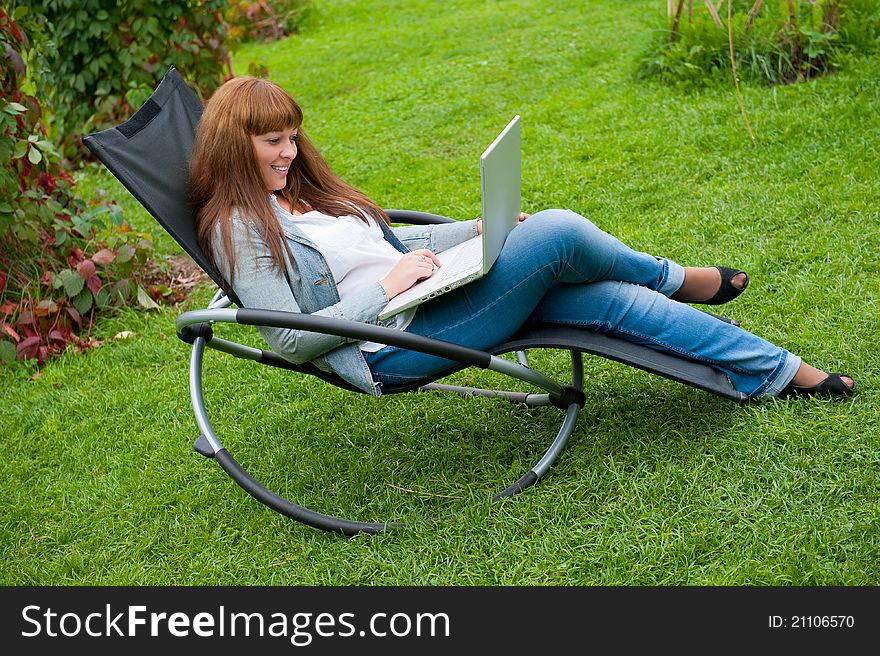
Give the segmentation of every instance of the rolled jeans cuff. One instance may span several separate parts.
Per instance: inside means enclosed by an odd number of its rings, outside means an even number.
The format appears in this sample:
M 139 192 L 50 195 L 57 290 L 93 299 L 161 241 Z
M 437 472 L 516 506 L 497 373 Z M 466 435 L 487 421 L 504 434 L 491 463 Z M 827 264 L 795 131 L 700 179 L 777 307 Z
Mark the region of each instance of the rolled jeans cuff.
M 757 399 L 764 399 L 778 396 L 781 391 L 790 383 L 796 374 L 802 362 L 802 358 L 785 350 L 785 360 L 783 365 L 777 369 L 774 373 L 751 397 Z
M 674 261 L 664 258 L 657 257 L 656 259 L 660 262 L 663 268 L 661 273 L 659 285 L 655 290 L 667 297 L 671 297 L 683 284 L 685 277 L 685 272 L 684 267 Z

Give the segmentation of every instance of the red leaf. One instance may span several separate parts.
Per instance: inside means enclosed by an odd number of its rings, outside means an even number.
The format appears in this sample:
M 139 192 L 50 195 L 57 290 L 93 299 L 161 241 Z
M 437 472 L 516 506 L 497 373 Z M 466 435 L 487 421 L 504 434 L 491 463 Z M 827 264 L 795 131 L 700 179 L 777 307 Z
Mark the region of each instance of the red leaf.
M 39 336 L 39 334 L 32 325 L 22 325 L 20 327 L 22 332 L 26 337 Z
M 41 172 L 39 176 L 38 181 L 39 185 L 47 192 L 45 193 L 51 194 L 54 190 L 56 185 L 53 176 L 50 174 L 45 172 Z
M 0 314 L 7 316 L 13 313 L 17 309 L 17 305 L 10 300 L 6 300 L 0 307 Z
M 88 260 L 88 259 L 81 262 L 77 267 L 78 272 L 80 276 L 87 280 L 96 273 L 96 268 L 95 264 L 92 260 Z
M 67 306 L 66 310 L 71 317 L 80 329 L 82 328 L 82 318 L 79 312 L 72 306 Z
M 102 249 L 93 255 L 91 259 L 94 263 L 102 265 L 110 264 L 114 261 L 116 257 L 116 253 L 109 249 Z
M 92 256 L 92 261 L 96 264 L 109 264 L 116 259 L 116 252 L 112 251 L 108 248 L 103 248 L 93 255 Z
M 4 272 L 0 272 L 0 292 L 2 292 L 5 287 L 7 281 L 8 275 Z
M 80 262 L 84 259 L 84 255 L 80 248 L 73 247 L 68 255 L 67 262 L 70 269 L 77 268 L 79 262 Z
M 87 287 L 91 290 L 94 295 L 97 295 L 101 288 L 103 283 L 98 275 L 91 275 L 86 282 Z
M 54 341 L 66 342 L 67 340 L 64 334 L 60 331 L 56 329 L 49 332 L 47 336 L 48 339 Z
M 15 324 L 23 325 L 34 324 L 34 318 L 32 313 L 29 309 L 25 309 L 21 311 Z
M 21 341 L 20 335 L 9 325 L 4 323 L 2 327 L 5 332 L 12 337 L 13 340 L 17 343 Z
M 41 339 L 39 336 L 33 336 L 24 340 L 17 345 L 17 349 L 19 356 L 22 360 L 38 357 L 40 347 Z

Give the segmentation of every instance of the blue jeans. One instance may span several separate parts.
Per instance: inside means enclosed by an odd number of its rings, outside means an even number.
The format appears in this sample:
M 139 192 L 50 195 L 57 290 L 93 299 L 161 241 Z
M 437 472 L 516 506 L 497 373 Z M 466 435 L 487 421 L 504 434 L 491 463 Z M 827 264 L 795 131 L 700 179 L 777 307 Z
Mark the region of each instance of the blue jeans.
M 596 227 L 592 222 L 568 210 L 547 210 L 534 214 L 510 233 L 503 250 L 488 274 L 478 280 L 421 305 L 406 331 L 484 350 L 504 342 L 529 321 L 569 325 L 605 333 L 710 365 L 726 374 L 735 389 L 753 398 L 775 396 L 794 376 L 800 365 L 800 358 L 743 329 L 721 321 L 693 307 L 670 299 L 684 281 L 684 268 L 673 261 L 638 252 Z M 389 345 L 365 357 L 377 383 L 398 384 L 429 377 L 452 366 L 449 360 Z

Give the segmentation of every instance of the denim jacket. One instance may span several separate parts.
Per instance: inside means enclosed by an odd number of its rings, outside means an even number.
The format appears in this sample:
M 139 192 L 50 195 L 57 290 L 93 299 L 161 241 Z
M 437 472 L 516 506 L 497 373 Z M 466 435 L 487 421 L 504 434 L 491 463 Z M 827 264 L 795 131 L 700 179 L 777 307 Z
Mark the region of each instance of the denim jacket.
M 395 318 L 379 322 L 378 314 L 388 301 L 384 288 L 378 282 L 362 287 L 356 295 L 341 300 L 327 262 L 317 248 L 281 209 L 273 197 L 273 205 L 293 258 L 287 258 L 283 270 L 272 269 L 269 249 L 259 236 L 253 224 L 236 212 L 232 219 L 232 237 L 237 265 L 234 280 L 234 291 L 244 307 L 306 313 L 378 325 L 394 326 Z M 357 340 L 301 330 L 260 327 L 259 331 L 272 350 L 294 364 L 310 362 L 325 371 L 333 372 L 356 387 L 375 396 L 381 395 L 380 386 L 374 381 Z M 402 253 L 425 247 L 436 253 L 443 251 L 476 235 L 476 220 L 425 226 L 405 226 L 392 229 L 380 222 L 386 240 Z M 217 262 L 226 281 L 230 279 L 229 262 Z M 218 228 L 214 235 L 214 252 L 222 253 Z

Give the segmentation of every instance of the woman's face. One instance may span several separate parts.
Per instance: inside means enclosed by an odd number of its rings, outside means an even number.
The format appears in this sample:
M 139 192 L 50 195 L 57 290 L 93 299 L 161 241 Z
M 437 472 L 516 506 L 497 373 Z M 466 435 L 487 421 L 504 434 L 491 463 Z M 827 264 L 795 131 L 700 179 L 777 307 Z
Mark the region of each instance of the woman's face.
M 298 153 L 295 141 L 298 129 L 290 128 L 284 130 L 251 137 L 259 170 L 268 191 L 276 191 L 285 187 L 289 166 Z

